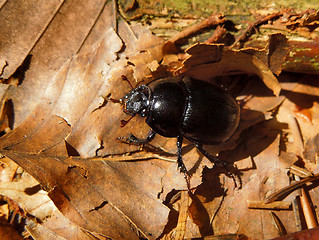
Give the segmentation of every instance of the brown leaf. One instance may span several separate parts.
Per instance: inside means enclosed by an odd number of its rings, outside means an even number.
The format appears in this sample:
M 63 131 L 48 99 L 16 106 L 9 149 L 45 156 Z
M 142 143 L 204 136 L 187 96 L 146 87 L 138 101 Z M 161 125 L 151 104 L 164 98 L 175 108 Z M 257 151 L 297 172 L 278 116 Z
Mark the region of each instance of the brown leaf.
M 6 61 L 7 65 L 2 73 L 0 77 L 4 79 L 8 79 L 22 63 L 29 53 L 34 45 L 38 40 L 43 32 L 62 4 L 62 1 L 54 1 L 46 3 L 39 3 L 36 1 L 29 1 L 25 2 L 20 2 L 18 9 L 15 2 L 10 2 L 1 8 L 0 20 L 2 23 L 6 22 L 7 24 L 2 24 L 0 33 L 1 45 L 1 55 L 0 62 Z M 4 65 L 0 65 L 1 70 Z
M 92 235 L 81 228 L 62 215 L 58 210 L 54 210 L 52 214 L 45 219 L 40 223 L 32 222 L 25 228 L 28 232 L 34 239 L 41 240 L 51 239 L 54 240 L 60 240 L 61 238 L 70 239 L 80 239 L 87 240 L 92 239 Z M 99 239 L 98 237 L 97 235 L 97 239 Z
M 38 219 L 42 221 L 52 214 L 52 210 L 56 209 L 54 205 L 48 197 L 46 192 L 41 190 L 39 183 L 30 175 L 26 173 L 20 168 L 18 168 L 18 165 L 6 158 L 2 158 L 1 161 L 6 167 L 2 170 L 1 175 L 2 179 L 0 183 L 1 195 L 5 196 L 11 200 L 16 202 L 22 208 L 25 213 L 30 214 Z
M 218 62 L 221 60 L 224 46 L 222 44 L 218 45 L 219 44 L 211 45 L 202 44 L 198 44 L 196 45 L 191 47 L 186 50 L 186 54 L 187 53 L 193 56 L 192 57 L 185 60 L 183 63 L 186 68 L 191 68 L 198 65 L 206 63 L 213 63 Z
M 275 96 L 278 96 L 281 89 L 277 80 L 271 71 L 268 67 L 268 63 L 265 63 L 262 58 L 266 58 L 266 54 L 262 51 L 258 51 L 254 49 L 244 49 L 240 51 L 225 50 L 221 53 L 222 48 L 215 45 L 200 44 L 192 47 L 187 51 L 192 55 L 184 62 L 184 66 L 176 71 L 176 74 L 183 74 L 181 75 L 208 81 L 217 76 L 240 74 L 241 73 L 252 74 L 256 75 L 262 79 L 267 87 L 272 90 Z M 272 49 L 272 58 L 274 58 L 276 51 Z M 287 49 L 278 48 L 286 54 Z M 269 62 L 273 63 L 275 61 L 270 58 Z M 191 59 L 201 59 L 200 62 Z M 196 63 L 190 63 L 194 61 Z M 213 51 L 212 49 L 217 49 Z
M 2 158 L 1 161 L 2 166 L 5 166 L 1 173 L 0 190 L 1 188 L 1 200 L 8 203 L 11 214 L 9 213 L 5 216 L 3 209 L 3 202 L 1 208 L 1 214 L 3 219 L 6 217 L 9 222 L 9 219 L 15 223 L 14 218 L 23 220 L 19 220 L 26 223 L 25 227 L 30 235 L 35 239 L 48 239 L 48 235 L 52 239 L 60 239 L 58 236 L 68 237 L 74 239 L 77 237 L 83 239 L 90 239 L 79 227 L 64 217 L 57 209 L 49 198 L 46 192 L 42 190 L 38 182 L 33 177 L 21 169 L 18 165 L 7 158 Z M 20 206 L 23 210 L 16 209 L 15 205 Z M 30 216 L 27 220 L 25 216 Z M 16 217 L 13 217 L 14 213 Z
M 8 224 L 5 224 L 1 223 L 0 226 L 0 231 L 1 239 L 6 240 L 22 240 L 24 239 L 18 232 L 14 227 Z
M 62 237 L 86 237 L 77 234 L 83 228 L 89 236 L 99 237 L 98 233 L 113 238 L 157 238 L 173 220 L 176 209 L 169 204 L 165 205 L 173 193 L 185 188 L 186 184 L 175 163 L 166 161 L 166 156 L 174 161 L 176 157 L 176 140 L 157 136 L 150 146 L 138 147 L 125 144 L 116 139 L 133 133 L 139 137 L 144 137 L 149 128 L 142 118 L 136 117 L 121 129 L 120 122 L 128 119 L 118 104 L 108 101 L 108 96 L 118 100 L 131 88 L 123 79 L 123 75 L 135 86 L 160 76 L 169 75 L 168 69 L 179 67 L 184 56 L 163 53 L 163 40 L 156 37 L 140 25 L 128 25 L 123 19 L 117 22 L 112 3 L 98 5 L 94 2 L 82 9 L 79 4 L 71 1 L 63 4 L 59 13 L 53 18 L 38 40 L 27 42 L 28 50 L 20 51 L 16 66 L 23 62 L 28 71 L 22 71 L 18 78 L 21 85 L 4 89 L 2 93 L 13 99 L 15 114 L 15 129 L 0 139 L 0 151 L 18 163 L 35 177 L 47 191 L 64 216 L 70 219 L 72 223 L 64 219 L 65 226 L 59 232 L 60 225 L 54 225 L 55 217 L 28 231 L 39 238 L 45 234 Z M 280 86 L 274 75 L 280 73 L 287 46 L 283 35 L 271 35 L 269 47 L 262 50 L 250 49 L 235 51 L 223 48 L 219 45 L 198 44 L 186 51 L 191 55 L 184 63 L 183 74 L 209 81 L 218 76 L 232 75 L 228 79 L 230 84 L 222 78 L 217 79 L 223 85 L 230 86 L 229 90 L 234 93 L 242 106 L 240 127 L 229 142 L 216 146 L 205 146 L 211 154 L 218 153 L 221 160 L 231 164 L 227 166 L 234 174 L 238 168 L 242 184 L 242 190 L 234 190 L 232 179 L 224 175 L 225 171 L 211 164 L 197 152 L 192 143 L 185 141 L 183 148 L 185 163 L 193 177 L 191 184 L 194 188 L 195 200 L 190 208 L 192 220 L 185 223 L 187 204 L 182 203 L 183 209 L 175 222 L 180 219 L 177 238 L 204 237 L 209 234 L 221 234 L 234 232 L 261 239 L 277 237 L 277 231 L 272 224 L 271 219 L 265 212 L 246 208 L 248 200 L 262 201 L 273 192 L 288 185 L 287 166 L 305 157 L 306 167 L 315 170 L 316 142 L 317 136 L 311 134 L 317 125 L 317 91 L 314 83 L 303 89 L 296 83 L 299 77 L 284 74 L 279 77 Z M 278 216 L 290 232 L 294 231 L 293 212 L 280 212 Z M 296 109 L 304 109 L 311 113 L 312 121 L 306 122 L 296 114 Z M 265 84 L 252 77 L 236 77 L 237 72 L 259 76 Z M 7 61 L 0 59 L 2 74 L 8 70 Z M 314 203 L 318 202 L 315 188 L 310 194 Z M 280 97 L 274 97 L 272 93 L 278 95 L 281 87 L 283 90 Z M 26 60 L 29 50 L 33 57 Z M 292 147 L 291 138 L 298 144 Z M 285 200 L 290 201 L 295 196 L 291 195 Z M 282 160 L 284 155 L 293 159 Z
M 289 127 L 286 131 L 288 140 L 285 144 L 286 152 L 293 153 L 304 158 L 306 156 L 308 156 L 304 159 L 310 160 L 313 164 L 315 161 L 314 155 L 317 149 L 312 147 L 311 141 L 315 141 L 317 132 L 313 130 L 318 128 L 318 96 L 318 85 L 315 76 L 309 76 L 304 78 L 299 79 L 300 81 L 298 85 L 291 91 L 287 91 L 286 95 L 287 99 L 283 103 L 279 110 L 277 118 L 278 118 L 278 121 L 287 123 Z M 296 111 L 296 109 L 306 109 L 312 113 L 311 121 L 303 116 L 300 116 L 299 111 Z M 311 164 L 308 165 L 312 168 L 316 167 Z
M 187 191 L 181 191 L 180 197 L 179 212 L 177 224 L 175 228 L 162 238 L 163 239 L 181 240 L 185 239 L 185 235 L 187 226 L 186 227 L 188 215 L 189 202 L 190 198 Z
M 310 31 L 314 31 L 318 26 L 319 15 L 319 11 L 314 9 L 309 9 L 299 14 L 293 15 L 290 18 L 288 22 L 287 20 L 286 26 L 287 24 L 287 28 L 294 29 L 302 27 L 308 27 Z
M 128 236 L 132 239 L 137 238 L 136 231 L 140 230 L 144 235 L 152 238 L 159 235 L 166 222 L 168 210 L 156 197 L 161 190 L 160 180 L 165 172 L 155 165 L 150 165 L 150 161 L 138 163 L 134 162 L 130 163 L 92 162 L 81 159 L 77 160 L 54 157 L 50 157 L 25 153 L 14 153 L 11 151 L 6 154 L 13 159 L 36 178 L 49 193 L 50 198 L 54 201 L 56 205 L 64 215 L 83 228 L 93 232 L 97 232 L 113 238 Z M 133 199 L 140 204 L 133 204 L 132 199 Z M 158 182 L 158 186 L 155 188 L 154 183 Z M 143 179 L 143 185 L 138 179 Z M 133 226 L 135 231 L 131 231 Z M 144 214 L 135 214 L 138 212 Z
M 112 15 L 113 7 L 112 3 L 106 4 L 100 1 L 93 1 L 89 4 L 85 3 L 85 8 L 77 1 L 70 1 L 66 4 L 63 4 L 59 1 L 49 4 L 41 4 L 34 1 L 21 4 L 14 2 L 4 5 L 0 15 L 6 23 L 2 26 L 0 31 L 1 39 L 5 41 L 5 48 L 1 48 L 1 55 L 8 64 L 1 78 L 9 78 L 22 63 L 27 59 L 28 63 L 24 70 L 25 74 L 22 76 L 23 84 L 17 89 L 12 89 L 9 93 L 15 106 L 15 126 L 20 125 L 25 118 L 32 112 L 37 104 L 41 102 L 46 93 L 45 90 L 58 71 L 70 58 L 84 47 L 89 46 L 99 39 L 101 33 L 98 29 L 107 29 L 113 24 L 109 20 Z M 29 104 L 25 104 L 27 98 Z M 93 31 L 92 25 L 96 26 Z M 55 14 L 58 9 L 59 14 Z
M 202 236 L 205 236 L 210 234 L 213 232 L 212 228 L 210 224 L 210 218 L 206 208 L 203 205 L 196 195 L 190 197 L 192 197 L 192 202 L 189 208 L 190 216 L 194 223 L 198 226 Z
M 319 135 L 317 134 L 312 138 L 310 138 L 306 140 L 303 155 L 304 155 L 306 159 L 310 160 L 311 162 L 315 162 L 319 151 L 318 145 L 319 147 Z
M 126 58 L 134 63 L 134 67 L 127 65 L 126 60 L 115 62 L 116 54 L 122 47 L 122 42 L 116 33 L 110 29 L 93 48 L 83 52 L 63 67 L 50 83 L 45 93 L 46 99 L 36 109 L 32 115 L 13 131 L 1 139 L 2 150 L 9 151 L 5 154 L 15 161 L 32 174 L 49 193 L 50 197 L 63 214 L 81 227 L 90 231 L 100 233 L 115 238 L 126 236 L 132 239 L 137 238 L 139 230 L 145 237 L 153 238 L 159 236 L 167 220 L 168 210 L 157 197 L 162 188 L 160 184 L 165 171 L 150 162 L 131 163 L 93 162 L 80 159 L 76 160 L 67 160 L 67 155 L 65 142 L 83 156 L 94 156 L 101 147 L 102 142 L 109 146 L 106 151 L 113 154 L 117 151 L 125 152 L 124 147 L 133 148 L 116 140 L 116 136 L 121 136 L 120 131 L 127 134 L 128 130 L 120 128 L 120 120 L 123 115 L 119 105 L 108 102 L 105 107 L 100 99 L 108 93 L 114 93 L 115 98 L 123 96 L 125 91 L 121 85 L 115 85 L 119 78 L 127 69 L 128 73 L 135 67 L 142 72 L 149 71 L 144 63 L 157 54 L 154 50 Z M 132 198 L 139 203 L 133 205 Z M 116 66 L 110 67 L 113 61 Z M 105 81 L 105 75 L 110 79 Z M 140 179 L 144 180 L 142 185 Z M 125 86 L 125 82 L 120 83 Z
M 285 36 L 285 35 L 279 33 L 277 34 L 272 34 L 270 37 L 269 41 L 269 45 L 267 46 L 268 50 L 268 55 L 267 53 L 268 59 L 268 64 L 270 69 L 274 74 L 278 75 L 281 73 L 283 64 L 286 58 L 286 56 L 289 50 L 288 40 Z
M 13 105 L 11 100 L 5 99 L 6 100 L 2 101 L 2 105 L 0 109 L 0 127 L 1 125 L 0 131 L 3 132 L 8 132 L 12 129 L 13 119 L 14 118 L 13 114 Z

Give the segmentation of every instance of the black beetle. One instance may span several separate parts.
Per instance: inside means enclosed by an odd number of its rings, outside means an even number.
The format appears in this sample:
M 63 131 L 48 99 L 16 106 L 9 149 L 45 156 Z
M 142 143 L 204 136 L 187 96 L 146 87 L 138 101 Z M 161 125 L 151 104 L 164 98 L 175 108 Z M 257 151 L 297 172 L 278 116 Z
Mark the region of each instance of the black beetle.
M 182 142 L 184 137 L 195 144 L 199 151 L 212 162 L 225 166 L 225 164 L 207 152 L 202 145 L 211 145 L 224 142 L 232 136 L 237 128 L 239 121 L 240 112 L 239 105 L 233 97 L 223 89 L 207 82 L 186 77 L 181 79 L 174 77 L 169 77 L 152 81 L 146 85 L 142 85 L 132 90 L 119 101 L 123 104 L 123 111 L 132 116 L 139 115 L 146 118 L 146 123 L 151 127 L 151 131 L 145 139 L 139 139 L 132 135 L 126 141 L 135 144 L 143 144 L 152 140 L 156 133 L 165 137 L 177 137 L 177 160 L 179 169 L 184 174 L 188 184 L 188 172 L 182 160 Z

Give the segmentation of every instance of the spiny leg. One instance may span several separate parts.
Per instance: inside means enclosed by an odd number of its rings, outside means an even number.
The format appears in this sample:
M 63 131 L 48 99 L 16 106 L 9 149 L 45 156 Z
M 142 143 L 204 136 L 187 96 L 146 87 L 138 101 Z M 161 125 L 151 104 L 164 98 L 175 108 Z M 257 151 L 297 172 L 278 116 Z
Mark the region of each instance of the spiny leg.
M 187 184 L 188 191 L 190 191 L 190 177 L 187 169 L 182 159 L 182 148 L 183 136 L 181 135 L 180 134 L 177 138 L 177 161 L 178 167 L 181 173 L 183 173 Z
M 236 180 L 233 173 L 231 173 L 227 167 L 227 164 L 216 157 L 212 155 L 205 150 L 201 144 L 195 144 L 196 148 L 211 162 L 215 164 L 220 167 L 223 167 L 226 171 L 229 176 L 233 179 L 235 186 L 236 189 L 237 187 L 237 185 Z
M 148 133 L 147 137 L 143 139 L 139 138 L 138 138 L 132 134 L 128 137 L 127 138 L 123 137 L 117 138 L 120 140 L 125 143 L 135 145 L 141 145 L 146 144 L 153 140 L 156 134 L 157 133 L 153 130 L 151 128 L 150 131 Z
M 215 156 L 212 155 L 205 150 L 201 144 L 195 144 L 196 148 L 211 162 L 215 164 L 220 167 L 226 167 L 226 163 L 222 161 Z

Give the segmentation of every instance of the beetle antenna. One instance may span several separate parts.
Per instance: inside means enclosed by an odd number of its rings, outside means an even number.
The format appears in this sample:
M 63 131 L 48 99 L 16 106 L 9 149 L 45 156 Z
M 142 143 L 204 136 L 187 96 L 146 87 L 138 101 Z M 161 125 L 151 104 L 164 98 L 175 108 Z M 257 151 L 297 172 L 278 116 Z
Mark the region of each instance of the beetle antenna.
M 106 100 L 110 101 L 114 103 L 118 103 L 123 104 L 123 103 L 122 99 L 115 99 L 111 97 L 111 93 L 110 93 L 106 96 Z
M 121 105 L 122 101 L 120 100 L 112 98 L 108 98 L 108 100 L 114 103 L 120 103 Z
M 131 116 L 128 120 L 123 120 L 119 121 L 121 122 L 121 127 L 123 127 L 135 116 Z
M 129 86 L 130 84 L 131 89 L 135 89 L 134 88 L 131 83 L 125 75 L 121 75 L 122 80 L 128 82 Z

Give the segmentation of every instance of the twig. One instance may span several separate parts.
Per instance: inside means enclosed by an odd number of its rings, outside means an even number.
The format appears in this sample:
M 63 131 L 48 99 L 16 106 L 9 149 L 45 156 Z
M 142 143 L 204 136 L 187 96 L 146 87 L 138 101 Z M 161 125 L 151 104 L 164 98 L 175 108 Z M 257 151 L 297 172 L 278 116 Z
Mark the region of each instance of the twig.
M 223 203 L 227 193 L 228 189 L 226 188 L 224 191 L 223 195 L 220 201 L 216 210 L 212 216 L 210 220 L 210 225 L 212 226 L 214 220 L 217 215 L 217 214 L 221 208 L 222 207 L 222 203 Z
M 307 194 L 304 187 L 302 188 L 301 189 L 301 194 L 300 199 L 301 205 L 304 215 L 308 229 L 317 227 L 317 222 L 315 217 L 313 213 L 313 211 L 311 205 L 307 196 Z
M 166 161 L 171 162 L 176 162 L 176 160 L 175 159 L 167 158 L 157 154 L 152 153 L 148 153 L 141 156 L 136 156 L 132 155 L 126 156 L 128 155 L 121 156 L 103 157 L 97 157 L 87 158 L 84 160 L 89 161 L 103 161 L 122 162 L 142 161 L 144 160 L 157 159 Z M 72 157 L 72 159 L 80 159 L 82 160 L 83 158 Z
M 286 234 L 287 232 L 284 227 L 282 223 L 278 217 L 275 213 L 271 211 L 270 214 L 272 220 L 274 225 L 277 230 L 279 235 L 282 236 Z
M 188 191 L 181 191 L 181 195 L 179 213 L 177 225 L 175 229 L 176 230 L 172 232 L 171 239 L 177 240 L 181 240 L 185 238 L 184 237 L 186 230 L 186 226 L 188 214 L 188 210 L 189 206 L 190 198 L 187 192 Z
M 243 40 L 248 37 L 252 34 L 252 30 L 255 28 L 259 27 L 259 25 L 263 24 L 269 21 L 270 20 L 277 18 L 283 15 L 284 14 L 280 12 L 278 13 L 271 14 L 262 18 L 258 19 L 247 27 L 245 31 L 238 37 L 237 37 L 235 41 L 230 47 L 230 48 L 234 48 L 234 47 L 238 42 Z
M 279 201 L 275 201 L 270 203 L 266 203 L 263 201 L 248 201 L 248 208 L 251 209 L 262 209 L 279 210 L 290 210 L 292 206 L 291 202 Z
M 315 175 L 301 180 L 297 182 L 295 182 L 284 188 L 272 194 L 264 200 L 266 201 L 264 202 L 269 203 L 275 201 L 286 196 L 295 190 L 308 182 L 311 182 L 319 179 L 319 174 L 315 174 Z
M 222 26 L 218 25 L 215 30 L 212 36 L 205 41 L 205 43 L 209 44 L 218 42 L 221 38 L 222 39 L 225 34 L 226 34 L 227 30 Z
M 176 44 L 178 42 L 183 39 L 187 38 L 192 35 L 206 28 L 214 26 L 217 26 L 224 23 L 225 21 L 225 19 L 223 15 L 221 14 L 214 14 L 202 21 L 189 27 L 182 31 L 177 34 L 169 40 L 167 41 L 170 43 Z
M 300 196 L 298 195 L 293 201 L 293 210 L 295 218 L 296 225 L 297 231 L 301 231 L 302 229 L 301 213 L 300 204 Z

